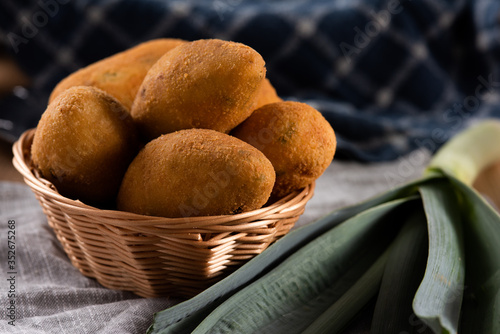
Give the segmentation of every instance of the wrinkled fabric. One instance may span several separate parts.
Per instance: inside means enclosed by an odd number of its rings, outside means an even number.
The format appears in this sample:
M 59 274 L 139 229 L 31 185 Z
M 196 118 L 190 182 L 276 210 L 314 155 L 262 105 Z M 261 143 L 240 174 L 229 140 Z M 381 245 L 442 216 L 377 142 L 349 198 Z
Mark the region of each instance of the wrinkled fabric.
M 209 1 L 193 0 L 164 1 L 150 0 L 5 0 L 0 3 L 0 41 L 33 79 L 33 85 L 27 89 L 19 88 L 8 98 L 0 102 L 0 134 L 12 141 L 26 128 L 35 126 L 46 105 L 48 95 L 59 80 L 81 67 L 146 40 L 161 37 L 173 37 L 191 40 L 206 38 L 220 38 L 244 43 L 256 49 L 266 61 L 268 77 L 284 99 L 299 100 L 310 104 L 322 112 L 335 130 L 338 138 L 338 157 L 366 161 L 393 160 L 418 148 L 434 151 L 455 133 L 479 119 L 500 116 L 499 92 L 500 2 L 493 0 L 297 0 L 288 1 L 220 0 Z
M 154 313 L 178 303 L 180 299 L 170 298 L 141 298 L 129 292 L 109 290 L 101 286 L 96 280 L 83 276 L 71 263 L 48 223 L 38 202 L 29 188 L 21 183 L 0 182 L 0 333 L 53 334 L 69 333 L 74 334 L 128 334 L 145 333 L 152 321 Z M 308 224 L 337 208 L 358 202 L 407 181 L 418 178 L 429 159 L 429 153 L 421 150 L 389 163 L 375 163 L 367 165 L 356 162 L 345 162 L 335 161 L 317 181 L 315 195 L 308 203 L 295 228 Z M 15 239 L 15 261 L 13 268 L 9 268 L 8 257 L 8 240 L 9 220 L 14 221 Z M 16 310 L 12 313 L 8 308 L 13 299 Z M 361 321 L 353 326 L 369 325 L 369 321 Z M 9 279 L 14 275 L 13 288 Z M 14 313 L 14 325 L 9 324 Z M 14 295 L 9 296 L 9 291 L 13 291 Z

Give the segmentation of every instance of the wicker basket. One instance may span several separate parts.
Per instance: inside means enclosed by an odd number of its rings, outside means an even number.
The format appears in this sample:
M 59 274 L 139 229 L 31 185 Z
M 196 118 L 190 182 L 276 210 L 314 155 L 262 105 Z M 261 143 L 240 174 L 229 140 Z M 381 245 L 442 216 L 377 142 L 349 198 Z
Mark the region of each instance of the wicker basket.
M 303 212 L 307 202 L 313 195 L 314 183 L 299 192 L 291 194 L 272 205 L 253 211 L 234 215 L 184 218 L 166 218 L 146 216 L 118 211 L 98 209 L 60 195 L 51 183 L 41 177 L 31 166 L 30 150 L 35 130 L 31 129 L 25 132 L 13 146 L 13 164 L 23 176 L 26 183 L 34 192 L 41 205 L 49 223 L 74 266 L 84 275 L 95 279 L 104 286 L 111 289 L 131 291 L 142 297 L 154 297 L 171 295 L 191 297 L 222 278 L 249 259 L 260 253 L 276 240 L 288 232 Z

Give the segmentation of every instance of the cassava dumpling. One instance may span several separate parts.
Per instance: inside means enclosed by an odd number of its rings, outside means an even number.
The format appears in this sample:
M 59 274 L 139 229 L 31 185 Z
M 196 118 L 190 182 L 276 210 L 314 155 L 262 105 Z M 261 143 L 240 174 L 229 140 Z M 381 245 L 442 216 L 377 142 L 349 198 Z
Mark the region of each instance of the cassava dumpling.
M 145 215 L 168 217 L 172 218 L 217 215 L 229 215 L 258 209 L 266 203 L 271 193 L 275 179 L 275 173 L 271 163 L 259 150 L 236 138 L 213 130 L 201 129 L 188 129 L 160 136 L 147 144 L 132 162 L 126 173 L 118 195 L 118 209 Z
M 269 79 L 265 78 L 262 85 L 258 95 L 254 109 L 257 109 L 267 104 L 284 101 L 279 97 L 274 87 L 271 83 Z
M 129 164 L 138 150 L 136 130 L 128 112 L 115 98 L 103 91 L 89 86 L 77 86 L 64 91 L 49 105 L 43 114 L 36 129 L 31 151 L 33 163 L 45 178 L 54 184 L 58 191 L 64 196 L 80 200 L 84 203 L 99 206 L 113 206 L 123 176 Z
M 265 105 L 253 112 L 251 116 L 235 129 L 231 134 L 261 150 L 272 163 L 276 172 L 276 182 L 272 194 L 273 199 L 280 198 L 294 191 L 305 187 L 322 175 L 333 159 L 336 148 L 336 138 L 332 127 L 319 111 L 304 103 L 292 101 L 284 101 Z
M 65 90 L 74 86 L 91 86 L 99 88 L 110 94 L 123 104 L 126 109 L 130 111 L 133 101 L 142 82 L 148 71 L 156 62 L 161 57 L 167 52 L 186 41 L 170 38 L 160 38 L 144 42 L 124 51 L 120 52 L 89 65 L 71 74 L 58 83 L 52 92 L 49 99 L 49 103 Z
M 208 39 L 184 43 L 164 55 L 148 72 L 133 103 L 131 114 L 142 132 L 147 138 L 152 139 L 164 134 L 184 129 L 197 128 L 212 129 L 226 134 L 248 117 L 254 109 L 266 73 L 265 62 L 258 52 L 243 44 L 215 39 Z

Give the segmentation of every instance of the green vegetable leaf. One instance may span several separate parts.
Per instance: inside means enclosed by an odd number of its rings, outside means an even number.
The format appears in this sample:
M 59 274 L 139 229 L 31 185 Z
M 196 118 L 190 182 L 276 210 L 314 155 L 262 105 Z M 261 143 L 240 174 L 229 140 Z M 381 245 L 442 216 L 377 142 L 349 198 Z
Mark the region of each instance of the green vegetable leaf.
M 416 333 L 420 334 L 433 333 L 413 314 L 412 302 L 417 289 L 421 282 L 425 271 L 428 253 L 427 224 L 423 209 L 419 204 L 417 210 L 409 213 L 409 217 L 396 239 L 391 249 L 385 269 L 373 316 L 370 334 L 403 333 Z
M 451 175 L 447 175 L 460 192 L 462 199 L 461 208 L 465 217 L 464 226 L 464 233 L 466 256 L 466 274 L 465 297 L 461 327 L 461 333 L 468 334 L 500 334 L 500 216 L 476 191 Z
M 371 299 L 375 296 L 380 285 L 389 253 L 389 249 L 382 253 L 377 259 L 345 294 L 316 319 L 306 330 L 301 333 L 306 334 L 332 334 L 341 333 L 341 331 L 349 322 L 362 308 Z
M 429 248 L 427 265 L 424 277 L 418 289 L 413 302 L 413 308 L 416 315 L 423 321 L 436 333 L 457 333 L 463 294 L 465 269 L 461 221 L 457 205 L 457 199 L 453 187 L 445 180 L 441 180 L 420 186 L 420 191 L 428 224 L 428 232 Z

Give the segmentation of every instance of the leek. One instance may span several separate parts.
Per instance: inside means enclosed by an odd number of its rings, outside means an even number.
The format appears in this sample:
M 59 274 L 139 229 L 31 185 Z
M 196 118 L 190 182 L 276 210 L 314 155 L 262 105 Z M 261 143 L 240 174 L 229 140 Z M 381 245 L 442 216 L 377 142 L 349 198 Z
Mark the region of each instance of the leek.
M 464 228 L 464 237 L 466 245 L 465 260 L 467 264 L 466 269 L 464 296 L 465 300 L 461 332 L 465 334 L 486 333 L 500 333 L 500 236 L 499 215 L 475 190 L 452 176 L 447 175 L 463 196 L 464 214 L 467 218 Z
M 303 333 L 306 334 L 332 334 L 341 333 L 342 329 L 346 326 L 350 319 L 354 317 L 360 310 L 360 306 L 366 304 L 372 297 L 376 295 L 379 285 L 381 281 L 389 252 L 389 248 L 370 266 L 361 278 L 337 301 L 314 321 Z
M 472 187 L 472 183 L 484 168 L 500 159 L 500 122 L 491 120 L 482 122 L 455 136 L 434 155 L 422 178 L 355 205 L 334 211 L 315 222 L 291 232 L 229 276 L 193 298 L 156 314 L 147 333 L 299 333 L 306 331 L 313 333 L 340 331 L 377 295 L 371 328 L 374 333 L 427 332 L 500 334 L 500 216 Z
M 428 250 L 426 218 L 422 210 L 418 210 L 408 218 L 401 230 L 389 254 L 376 302 L 371 325 L 370 333 L 375 334 L 398 333 L 415 333 L 426 334 L 430 332 L 423 326 L 414 326 L 412 319 L 416 319 L 412 307 L 412 301 L 425 272 Z
M 460 216 L 457 210 L 457 202 L 452 188 L 444 179 L 431 184 L 422 186 L 420 190 L 427 218 L 429 247 L 427 265 L 423 279 L 415 295 L 413 303 L 413 309 L 416 315 L 422 320 L 436 333 L 454 333 L 458 332 L 458 326 L 464 283 L 465 262 L 463 252 L 462 234 Z
M 300 249 L 269 273 L 239 292 L 212 312 L 192 333 L 287 333 L 291 330 L 302 330 L 310 319 L 301 315 L 309 315 L 311 308 L 316 313 L 321 312 L 329 306 L 330 299 L 335 300 L 339 297 L 343 297 L 353 278 L 345 279 L 345 274 L 353 267 L 366 263 L 364 272 L 377 259 L 390 237 L 386 230 L 394 230 L 394 219 L 387 219 L 387 215 L 397 207 L 412 199 L 405 199 L 391 202 L 368 210 L 325 233 Z M 331 298 L 324 298 L 325 294 Z

